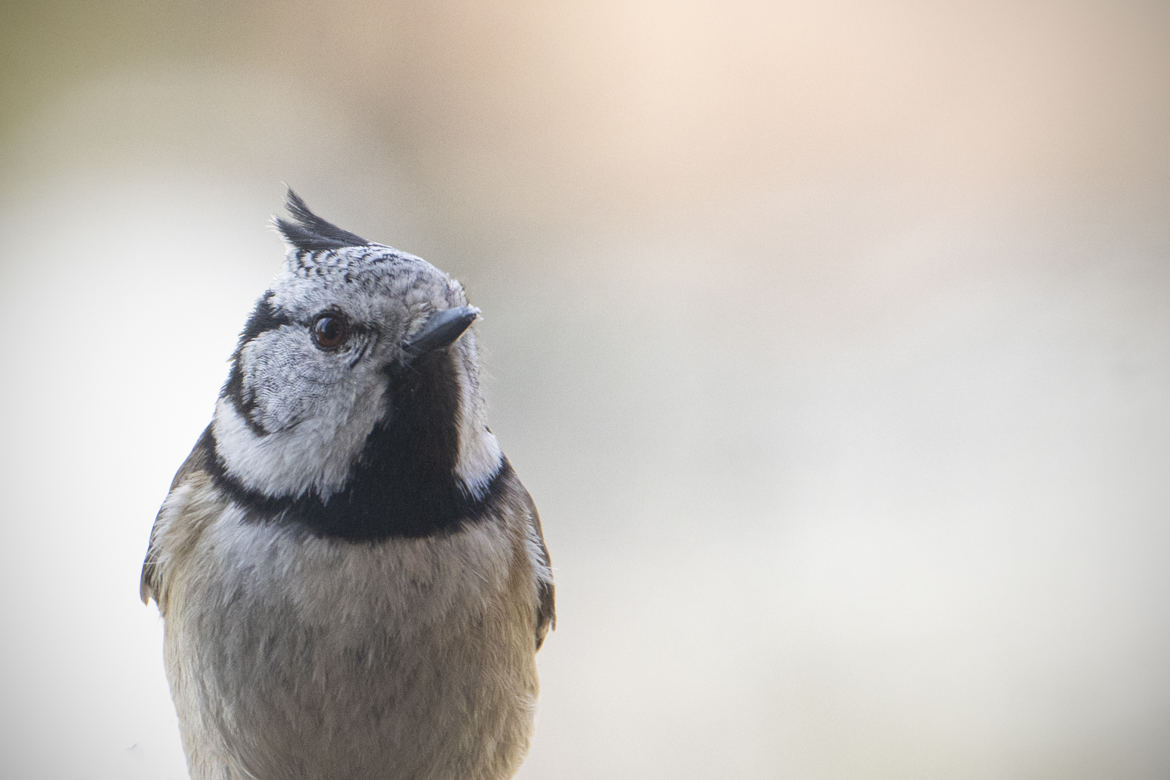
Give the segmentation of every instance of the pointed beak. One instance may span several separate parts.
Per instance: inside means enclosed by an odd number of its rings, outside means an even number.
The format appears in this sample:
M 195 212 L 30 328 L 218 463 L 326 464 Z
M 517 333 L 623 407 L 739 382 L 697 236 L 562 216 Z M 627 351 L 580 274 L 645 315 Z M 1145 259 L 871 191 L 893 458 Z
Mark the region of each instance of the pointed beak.
M 417 356 L 446 347 L 455 342 L 480 315 L 480 310 L 473 306 L 464 306 L 439 311 L 432 314 L 419 331 L 408 339 L 404 346 L 407 351 Z

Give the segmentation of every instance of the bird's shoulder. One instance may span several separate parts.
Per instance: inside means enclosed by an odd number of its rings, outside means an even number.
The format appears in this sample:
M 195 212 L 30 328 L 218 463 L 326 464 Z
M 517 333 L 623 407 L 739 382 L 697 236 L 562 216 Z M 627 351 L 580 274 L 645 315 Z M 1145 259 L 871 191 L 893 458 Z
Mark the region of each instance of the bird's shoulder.
M 205 527 L 227 507 L 214 488 L 210 464 L 213 453 L 211 427 L 207 427 L 175 475 L 167 495 L 156 515 L 142 568 L 140 582 L 140 596 L 144 603 L 153 598 L 164 613 L 168 580 L 175 561 L 190 551 Z
M 518 503 L 526 519 L 526 544 L 529 558 L 532 562 L 536 583 L 537 605 L 537 616 L 535 636 L 536 649 L 539 650 L 550 630 L 555 629 L 556 620 L 555 607 L 555 587 L 550 558 L 542 527 L 540 515 L 531 494 L 516 478 Z

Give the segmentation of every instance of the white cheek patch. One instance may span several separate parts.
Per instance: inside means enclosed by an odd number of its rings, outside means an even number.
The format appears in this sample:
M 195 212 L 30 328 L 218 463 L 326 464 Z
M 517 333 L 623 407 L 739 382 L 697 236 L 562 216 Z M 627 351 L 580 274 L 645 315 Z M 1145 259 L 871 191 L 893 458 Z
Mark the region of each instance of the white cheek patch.
M 314 347 L 304 327 L 284 326 L 262 333 L 244 346 L 238 358 L 247 412 L 240 410 L 231 398 L 220 397 L 213 422 L 217 453 L 228 475 L 244 486 L 269 497 L 297 497 L 314 490 L 323 500 L 343 488 L 368 436 L 385 411 L 385 384 L 372 366 L 351 363 L 352 356 L 341 353 L 324 353 Z
M 476 499 L 482 499 L 486 494 L 491 480 L 499 470 L 501 463 L 501 451 L 495 436 L 484 427 L 469 430 L 466 422 L 460 432 L 460 450 L 456 464 L 456 473 Z
M 313 489 L 324 500 L 344 487 L 352 465 L 356 462 L 368 435 L 382 415 L 384 391 L 356 393 L 337 392 L 330 396 L 315 413 L 292 426 L 266 435 L 260 435 L 250 428 L 232 401 L 224 396 L 218 400 L 213 425 L 217 453 L 228 475 L 247 488 L 272 497 L 298 497 Z
M 475 369 L 477 358 L 473 334 L 467 333 L 455 344 L 456 354 L 452 363 L 457 374 L 457 381 L 461 394 L 459 408 L 458 433 L 459 449 L 455 466 L 456 475 L 464 484 L 475 499 L 484 498 L 492 479 L 498 472 L 502 461 L 502 454 L 497 439 L 487 428 L 484 406 L 479 392 Z
M 303 328 L 286 326 L 259 335 L 242 348 L 239 359 L 243 380 L 244 395 L 250 406 L 249 413 L 251 420 L 267 432 L 279 432 L 297 424 L 325 403 L 325 398 L 343 378 L 342 371 L 321 358 L 321 354 L 311 344 Z

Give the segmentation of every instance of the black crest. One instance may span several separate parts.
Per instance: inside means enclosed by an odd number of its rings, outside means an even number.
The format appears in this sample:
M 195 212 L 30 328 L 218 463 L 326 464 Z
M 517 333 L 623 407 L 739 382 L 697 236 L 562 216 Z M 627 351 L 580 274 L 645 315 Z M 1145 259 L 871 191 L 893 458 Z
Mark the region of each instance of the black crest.
M 289 244 L 302 251 L 311 251 L 332 250 L 347 247 L 368 245 L 369 241 L 357 235 L 342 229 L 314 214 L 300 197 L 290 188 L 287 193 L 286 206 L 294 220 L 278 217 L 274 218 L 274 225 Z

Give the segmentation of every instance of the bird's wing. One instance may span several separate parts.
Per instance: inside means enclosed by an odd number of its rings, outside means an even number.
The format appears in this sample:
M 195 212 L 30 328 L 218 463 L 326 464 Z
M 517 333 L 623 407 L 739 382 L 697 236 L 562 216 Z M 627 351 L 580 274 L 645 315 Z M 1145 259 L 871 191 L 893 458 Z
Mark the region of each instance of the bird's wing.
M 536 569 L 538 602 L 535 640 L 538 651 L 550 630 L 555 628 L 556 623 L 555 606 L 555 589 L 548 550 L 544 538 L 539 514 L 530 495 L 525 490 L 525 495 L 528 512 L 528 541 L 530 552 Z
M 173 504 L 182 487 L 198 480 L 199 475 L 207 475 L 206 465 L 211 453 L 211 429 L 209 424 L 174 477 L 167 497 L 156 516 L 142 568 L 140 580 L 140 597 L 145 604 L 153 597 L 162 609 L 162 594 L 165 588 L 165 574 L 166 544 L 163 539 L 165 530 L 170 524 L 170 518 L 163 516 L 182 511 Z

